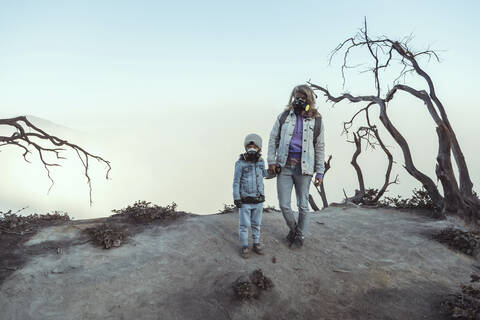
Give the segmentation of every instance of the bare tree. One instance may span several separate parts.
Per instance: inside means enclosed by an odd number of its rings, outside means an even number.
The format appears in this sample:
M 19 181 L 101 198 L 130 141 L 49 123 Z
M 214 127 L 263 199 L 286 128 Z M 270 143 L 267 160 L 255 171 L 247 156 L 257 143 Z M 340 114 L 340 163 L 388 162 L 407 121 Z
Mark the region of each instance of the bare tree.
M 355 36 L 347 39 L 338 45 L 332 52 L 330 58 L 343 51 L 343 63 L 340 71 L 345 84 L 345 69 L 349 67 L 347 61 L 352 50 L 365 49 L 373 60 L 373 66 L 365 71 L 372 72 L 376 94 L 355 96 L 345 93 L 335 97 L 324 87 L 310 83 L 313 88 L 322 92 L 328 101 L 335 103 L 345 100 L 355 103 L 366 102 L 379 107 L 379 119 L 387 131 L 397 143 L 401 147 L 407 172 L 420 182 L 427 191 L 432 200 L 438 216 L 442 216 L 446 213 L 458 213 L 467 218 L 473 219 L 475 223 L 480 223 L 479 217 L 480 201 L 475 195 L 466 162 L 460 146 L 442 103 L 436 94 L 435 87 L 432 79 L 421 67 L 419 61 L 421 57 L 439 60 L 437 53 L 433 50 L 415 51 L 410 49 L 409 44 L 412 38 L 410 36 L 396 42 L 385 36 L 381 36 L 374 39 L 368 35 L 366 18 L 364 25 Z M 439 144 L 436 168 L 436 174 L 443 187 L 443 196 L 439 191 L 434 181 L 415 167 L 411 152 L 407 141 L 391 121 L 387 113 L 388 104 L 399 90 L 403 91 L 422 101 L 426 106 L 436 126 Z M 398 62 L 402 68 L 397 77 L 393 82 L 393 87 L 385 93 L 382 89 L 382 82 L 380 78 L 380 73 Z M 428 90 L 418 90 L 408 85 L 399 83 L 408 74 L 416 75 L 426 82 Z M 459 172 L 459 183 L 455 177 L 451 161 L 452 152 Z
M 362 203 L 370 205 L 375 205 L 385 192 L 390 185 L 398 182 L 398 176 L 392 181 L 390 181 L 390 177 L 393 165 L 393 157 L 384 143 L 379 134 L 377 127 L 371 123 L 369 115 L 369 109 L 374 103 L 370 103 L 364 108 L 363 108 L 353 115 L 350 121 L 344 123 L 343 133 L 348 134 L 355 118 L 360 114 L 364 113 L 366 117 L 366 122 L 368 126 L 362 126 L 358 127 L 357 131 L 353 133 L 353 141 L 346 140 L 355 144 L 356 149 L 352 157 L 351 163 L 355 170 L 356 171 L 359 184 L 359 189 L 356 190 L 354 196 L 345 200 L 358 204 Z M 370 148 L 374 149 L 379 145 L 384 152 L 388 160 L 388 165 L 385 176 L 385 181 L 383 185 L 380 189 L 370 189 L 376 191 L 375 194 L 367 194 L 362 171 L 357 161 L 357 159 L 362 150 L 362 140 L 366 142 L 366 148 L 370 147 Z
M 23 157 L 26 162 L 31 162 L 27 159 L 27 155 L 35 152 L 38 156 L 47 173 L 47 175 L 51 182 L 49 190 L 53 187 L 54 181 L 50 174 L 50 168 L 60 166 L 59 163 L 46 160 L 46 156 L 50 154 L 55 156 L 56 160 L 61 160 L 65 159 L 60 153 L 68 148 L 75 151 L 82 164 L 89 189 L 89 196 L 90 204 L 92 204 L 92 192 L 91 179 L 89 175 L 89 163 L 90 159 L 94 159 L 105 164 L 106 164 L 106 180 L 111 169 L 110 162 L 99 156 L 93 155 L 79 146 L 50 134 L 39 128 L 33 124 L 24 116 L 20 116 L 14 118 L 4 119 L 0 119 L 0 126 L 13 128 L 13 133 L 8 136 L 4 136 L 0 135 L 0 147 L 10 145 L 20 148 L 23 152 Z
M 322 199 L 323 207 L 324 208 L 328 207 L 328 203 L 324 186 L 324 179 L 321 184 L 319 186 L 315 186 L 315 187 L 321 198 Z M 311 194 L 309 194 L 309 202 L 314 211 L 319 211 L 320 209 L 319 208 L 314 201 L 314 200 Z M 330 163 L 333 155 L 329 155 L 328 160 L 324 162 L 325 164 L 325 168 L 323 178 L 326 174 L 329 169 L 330 169 L 331 165 Z

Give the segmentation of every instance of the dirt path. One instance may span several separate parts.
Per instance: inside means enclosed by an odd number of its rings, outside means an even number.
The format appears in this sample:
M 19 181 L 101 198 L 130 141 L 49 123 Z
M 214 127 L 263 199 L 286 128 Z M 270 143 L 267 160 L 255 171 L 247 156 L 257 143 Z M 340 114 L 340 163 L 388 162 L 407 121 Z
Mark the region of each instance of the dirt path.
M 448 221 L 436 221 L 406 213 L 377 209 L 365 209 L 349 207 L 332 207 L 319 213 L 312 214 L 308 238 L 302 250 L 289 250 L 284 241 L 287 229 L 280 213 L 264 213 L 262 236 L 266 254 L 245 260 L 238 256 L 237 214 L 187 217 L 167 226 L 154 226 L 135 236 L 122 247 L 110 250 L 97 249 L 90 244 L 72 241 L 79 237 L 78 230 L 89 225 L 77 221 L 43 230 L 25 245 L 36 246 L 53 241 L 75 243 L 60 250 L 54 249 L 35 256 L 20 269 L 11 274 L 0 287 L 0 307 L 3 319 L 442 319 L 438 306 L 447 294 L 458 290 L 460 282 L 467 282 L 477 261 L 429 239 L 431 233 L 448 226 Z M 260 267 L 276 286 L 259 299 L 242 303 L 234 299 L 231 284 L 237 277 L 251 272 Z

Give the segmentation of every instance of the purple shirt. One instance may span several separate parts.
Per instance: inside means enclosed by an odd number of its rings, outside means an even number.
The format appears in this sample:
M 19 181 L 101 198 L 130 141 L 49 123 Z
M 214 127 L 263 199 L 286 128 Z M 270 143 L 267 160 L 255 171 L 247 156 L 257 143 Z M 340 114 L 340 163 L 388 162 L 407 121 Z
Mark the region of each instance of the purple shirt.
M 298 113 L 294 113 L 296 114 L 296 123 L 293 132 L 289 147 L 289 151 L 288 158 L 293 159 L 301 159 L 302 146 L 303 128 L 303 122 L 304 116 Z
M 303 125 L 303 120 L 305 117 L 299 113 L 295 112 L 296 116 L 296 121 L 289 147 L 288 159 L 294 159 L 299 161 L 301 160 L 302 152 Z M 315 178 L 322 178 L 324 174 L 317 173 Z

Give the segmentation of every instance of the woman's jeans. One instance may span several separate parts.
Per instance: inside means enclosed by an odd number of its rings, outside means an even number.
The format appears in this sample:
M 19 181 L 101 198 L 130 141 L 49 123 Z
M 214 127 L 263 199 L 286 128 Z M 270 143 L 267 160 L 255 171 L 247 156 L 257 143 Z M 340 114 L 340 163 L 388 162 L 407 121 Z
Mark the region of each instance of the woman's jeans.
M 294 167 L 288 164 L 283 168 L 277 178 L 277 190 L 280 208 L 287 224 L 291 231 L 295 232 L 297 227 L 303 239 L 306 233 L 309 220 L 309 191 L 312 175 L 302 175 L 301 170 L 300 161 Z M 295 217 L 291 208 L 291 193 L 294 186 L 297 200 L 298 212 L 299 210 L 298 225 L 296 222 Z
M 248 246 L 248 230 L 251 225 L 253 242 L 255 243 L 259 243 L 260 231 L 261 221 L 262 219 L 263 203 L 253 204 L 243 203 L 239 211 L 239 236 L 242 246 Z

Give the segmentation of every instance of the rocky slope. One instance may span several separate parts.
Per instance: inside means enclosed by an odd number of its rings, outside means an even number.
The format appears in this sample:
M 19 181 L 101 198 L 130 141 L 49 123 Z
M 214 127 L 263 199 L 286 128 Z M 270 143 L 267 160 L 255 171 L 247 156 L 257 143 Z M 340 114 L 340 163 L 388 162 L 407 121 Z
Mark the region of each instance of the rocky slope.
M 167 225 L 155 224 L 136 234 L 120 247 L 106 250 L 93 246 L 80 230 L 102 222 L 102 219 L 73 221 L 44 229 L 23 245 L 31 255 L 23 266 L 9 275 L 0 286 L 0 308 L 3 319 L 443 319 L 439 304 L 450 293 L 458 291 L 460 282 L 466 282 L 477 264 L 474 258 L 452 250 L 430 238 L 432 234 L 448 226 L 453 222 L 432 220 L 425 217 L 392 210 L 337 206 L 312 214 L 308 238 L 303 249 L 293 251 L 287 247 L 284 240 L 287 230 L 281 213 L 264 213 L 262 236 L 265 249 L 265 256 L 253 255 L 245 261 L 238 255 L 237 214 L 187 216 Z M 263 293 L 260 298 L 242 302 L 235 298 L 231 285 L 239 277 L 250 273 L 259 267 L 275 283 L 272 289 Z

